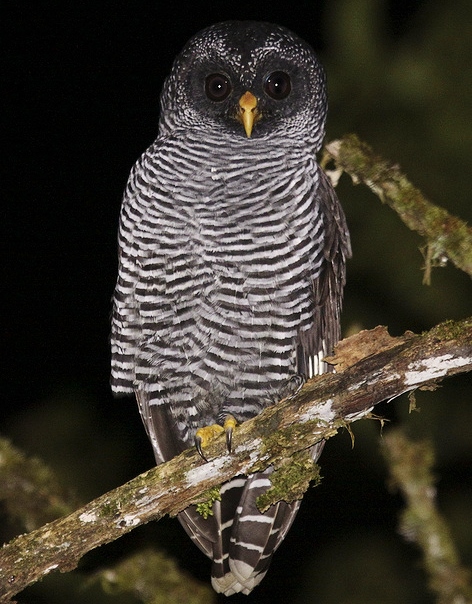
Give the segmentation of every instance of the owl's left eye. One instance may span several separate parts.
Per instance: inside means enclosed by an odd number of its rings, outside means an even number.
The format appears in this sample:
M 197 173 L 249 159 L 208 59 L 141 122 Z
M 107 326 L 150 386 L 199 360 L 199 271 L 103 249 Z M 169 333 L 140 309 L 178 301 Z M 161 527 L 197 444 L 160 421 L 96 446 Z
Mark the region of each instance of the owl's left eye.
M 270 97 L 275 100 L 283 100 L 291 93 L 291 81 L 290 77 L 286 72 L 280 71 L 275 71 L 267 76 L 264 82 L 264 92 Z
M 207 96 L 211 101 L 218 102 L 224 101 L 229 95 L 232 89 L 231 82 L 227 76 L 221 73 L 215 73 L 207 76 L 205 82 L 205 92 Z

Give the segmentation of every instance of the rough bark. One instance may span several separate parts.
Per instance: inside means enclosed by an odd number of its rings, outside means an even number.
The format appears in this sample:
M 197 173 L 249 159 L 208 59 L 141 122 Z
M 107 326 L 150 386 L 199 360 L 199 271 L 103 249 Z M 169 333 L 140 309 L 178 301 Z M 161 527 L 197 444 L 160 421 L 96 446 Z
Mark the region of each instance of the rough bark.
M 318 441 L 334 436 L 339 428 L 367 416 L 376 404 L 424 386 L 431 386 L 446 377 L 472 370 L 472 318 L 461 321 L 444 323 L 421 335 L 407 333 L 398 338 L 391 338 L 383 327 L 361 333 L 341 342 L 330 362 L 336 366 L 337 372 L 310 380 L 296 395 L 277 404 L 235 429 L 232 454 L 227 453 L 224 438 L 216 438 L 205 452 L 209 460 L 206 464 L 192 448 L 172 460 L 137 477 L 126 484 L 102 496 L 69 515 L 13 540 L 0 551 L 0 595 L 3 603 L 26 587 L 54 570 L 71 571 L 85 553 L 103 544 L 114 540 L 138 526 L 167 514 L 174 515 L 192 503 L 202 502 L 208 510 L 213 496 L 210 490 L 238 474 L 248 474 L 271 465 L 275 465 L 274 482 L 276 486 L 265 502 L 301 497 L 310 479 L 316 475 L 316 470 L 309 464 L 306 450 Z

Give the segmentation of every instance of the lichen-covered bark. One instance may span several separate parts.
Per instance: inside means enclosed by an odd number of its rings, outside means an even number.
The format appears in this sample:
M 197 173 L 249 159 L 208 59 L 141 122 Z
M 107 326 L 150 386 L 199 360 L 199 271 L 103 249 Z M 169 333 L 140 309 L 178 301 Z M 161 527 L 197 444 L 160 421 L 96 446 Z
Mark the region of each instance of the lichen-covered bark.
M 366 416 L 376 404 L 417 388 L 472 369 L 472 318 L 457 322 L 447 322 L 420 336 L 408 333 L 399 338 L 391 338 L 382 328 L 359 334 L 344 341 L 331 361 L 337 368 L 337 372 L 320 376 L 310 381 L 294 396 L 275 405 L 236 429 L 233 438 L 233 453 L 228 455 L 224 438 L 216 438 L 205 451 L 209 460 L 206 464 L 192 448 L 170 461 L 141 475 L 71 514 L 32 532 L 18 537 L 0 551 L 0 594 L 5 602 L 11 597 L 53 570 L 67 571 L 75 568 L 79 559 L 89 550 L 118 538 L 135 527 L 167 514 L 174 515 L 189 505 L 208 498 L 208 490 L 239 474 L 248 474 L 271 465 L 280 470 L 280 477 L 274 476 L 279 498 L 301 495 L 300 485 L 306 489 L 308 479 L 314 476 L 314 468 L 298 463 L 296 475 L 287 473 L 287 465 L 294 455 L 335 434 L 338 428 Z M 288 483 L 289 494 L 283 493 L 284 481 Z M 381 342 L 381 352 L 373 353 Z M 295 457 L 303 462 L 303 454 Z
M 375 154 L 372 149 L 355 135 L 351 135 L 328 143 L 325 148 L 326 156 L 323 160 L 333 159 L 338 168 L 349 174 L 355 183 L 361 182 L 369 187 L 385 203 L 394 209 L 409 229 L 416 231 L 425 237 L 427 246 L 425 277 L 425 281 L 429 282 L 431 267 L 444 265 L 448 259 L 458 268 L 472 276 L 472 228 L 462 220 L 450 214 L 443 208 L 433 204 L 424 197 L 419 189 L 413 186 L 401 171 L 398 166 L 388 162 Z

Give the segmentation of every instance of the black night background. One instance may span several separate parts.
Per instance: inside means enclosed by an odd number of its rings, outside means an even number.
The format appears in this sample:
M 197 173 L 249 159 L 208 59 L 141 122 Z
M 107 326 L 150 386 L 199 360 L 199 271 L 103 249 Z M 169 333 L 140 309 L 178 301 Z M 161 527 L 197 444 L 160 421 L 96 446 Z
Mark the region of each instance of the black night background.
M 354 0 L 283 2 L 135 2 L 23 2 L 4 1 L 2 79 L 5 101 L 1 112 L 3 152 L 0 221 L 2 246 L 1 391 L 0 433 L 28 455 L 42 458 L 82 504 L 153 466 L 153 455 L 133 399 L 113 399 L 109 387 L 109 316 L 117 266 L 116 237 L 121 196 L 132 164 L 157 135 L 159 90 L 176 54 L 192 34 L 209 24 L 226 19 L 256 19 L 281 23 L 311 43 L 327 69 L 330 99 L 327 141 L 353 131 L 383 156 L 397 163 L 428 199 L 471 223 L 472 91 L 472 6 L 468 0 L 451 3 L 434 0 Z M 421 552 L 398 535 L 397 524 L 403 501 L 388 485 L 386 467 L 380 452 L 381 430 L 376 421 L 354 423 L 355 447 L 346 431 L 329 441 L 321 458 L 322 485 L 307 492 L 297 519 L 261 585 L 248 597 L 235 595 L 229 602 L 249 602 L 426 604 L 435 601 L 421 565 Z M 350 226 L 354 256 L 349 265 L 343 317 L 344 334 L 385 324 L 392 335 L 428 329 L 440 321 L 470 316 L 472 298 L 470 277 L 451 266 L 434 269 L 430 286 L 422 285 L 422 240 L 364 187 L 355 187 L 345 174 L 337 189 Z M 464 565 L 472 567 L 472 384 L 470 375 L 446 381 L 440 390 L 416 393 L 419 413 L 409 414 L 406 395 L 375 410 L 390 420 L 384 430 L 403 423 L 412 436 L 431 439 L 435 447 L 439 505 L 449 524 Z M 54 574 L 17 596 L 19 604 L 133 604 L 140 601 L 132 593 L 106 594 L 98 584 L 85 582 L 94 572 L 141 548 L 156 547 L 175 557 L 182 568 L 207 583 L 210 563 L 192 544 L 176 521 L 167 519 L 137 529 L 122 539 L 86 555 L 75 573 Z M 5 542 L 24 529 L 7 519 L 0 506 L 0 538 Z

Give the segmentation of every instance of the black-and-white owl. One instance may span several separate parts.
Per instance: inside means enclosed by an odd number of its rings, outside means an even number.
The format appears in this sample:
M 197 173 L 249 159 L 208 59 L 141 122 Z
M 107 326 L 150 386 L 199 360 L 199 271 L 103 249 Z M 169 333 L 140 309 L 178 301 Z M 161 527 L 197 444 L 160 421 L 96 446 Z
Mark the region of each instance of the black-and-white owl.
M 323 357 L 332 350 L 340 335 L 340 316 L 346 259 L 350 254 L 349 236 L 342 209 L 328 179 L 315 161 L 323 139 L 327 107 L 324 71 L 310 46 L 286 28 L 266 23 L 232 21 L 208 27 L 190 40 L 175 61 L 162 93 L 158 138 L 133 167 L 123 199 L 119 233 L 119 273 L 115 292 L 112 325 L 112 388 L 115 393 L 136 393 L 140 412 L 159 464 L 195 444 L 204 451 L 207 426 L 218 425 L 230 435 L 235 422 L 243 422 L 279 400 L 299 376 L 309 377 L 327 370 Z M 270 469 L 248 477 L 237 477 L 221 487 L 221 501 L 214 504 L 214 515 L 204 520 L 192 506 L 179 515 L 180 522 L 199 548 L 213 560 L 212 581 L 215 590 L 230 595 L 237 592 L 249 593 L 264 577 L 273 555 L 292 523 L 300 504 L 280 502 L 261 515 L 256 506 L 256 498 L 270 486 Z M 312 455 L 317 459 L 322 447 L 316 445 Z

